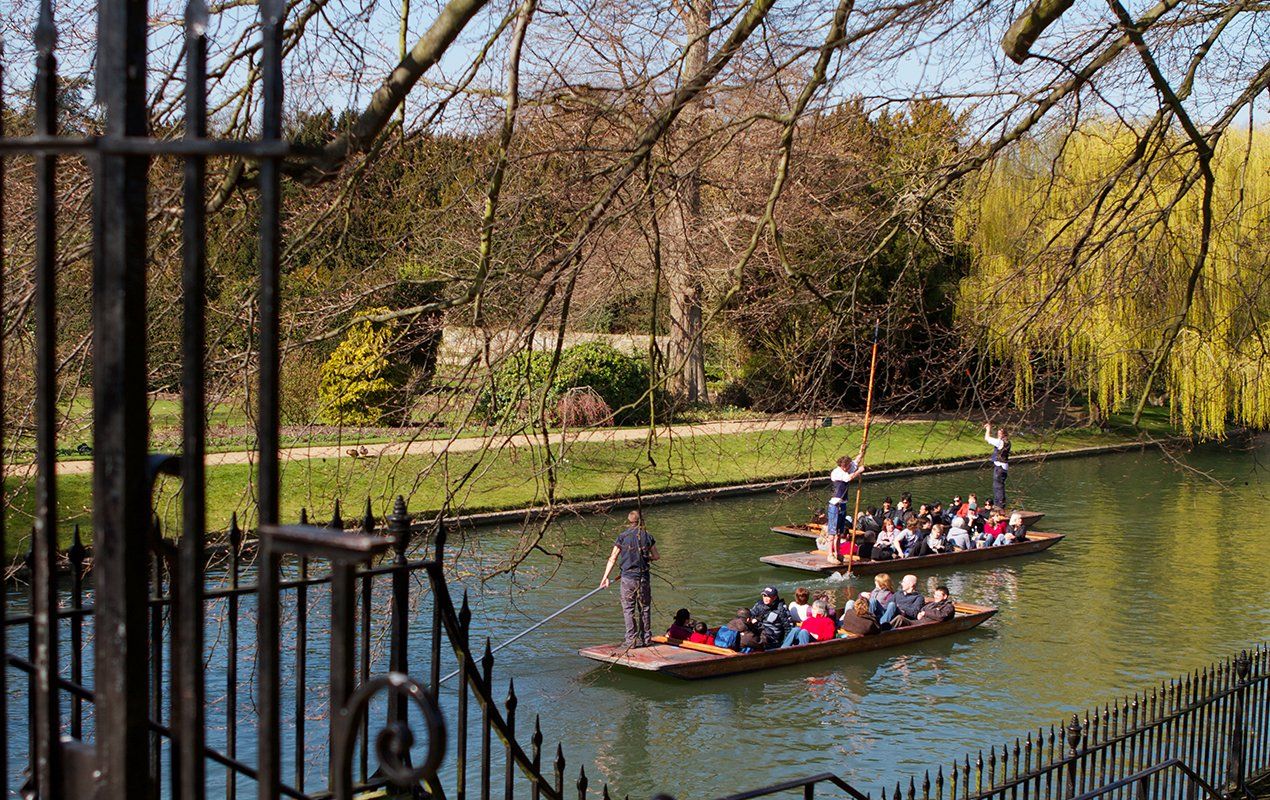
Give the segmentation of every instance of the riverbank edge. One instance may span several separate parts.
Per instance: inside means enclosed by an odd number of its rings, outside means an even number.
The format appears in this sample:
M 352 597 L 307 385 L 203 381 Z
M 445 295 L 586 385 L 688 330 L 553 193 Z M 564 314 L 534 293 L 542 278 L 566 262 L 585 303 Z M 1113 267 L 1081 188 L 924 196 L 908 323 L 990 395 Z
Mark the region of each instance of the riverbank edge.
M 518 509 L 476 513 L 446 518 L 445 523 L 452 528 L 474 528 L 533 521 L 564 514 L 586 515 L 601 514 L 616 510 L 745 496 L 828 485 L 830 481 L 827 474 L 812 476 L 805 473 L 771 480 L 745 484 L 705 485 L 692 488 L 640 495 L 620 495 L 604 498 L 579 500 L 548 506 L 537 506 Z M 1009 463 L 1029 463 L 1053 459 L 1064 459 L 1166 447 L 1170 445 L 1192 444 L 1196 441 L 1186 435 L 1164 438 L 1014 455 Z M 985 457 L 871 470 L 865 474 L 869 479 L 893 478 L 977 469 L 989 463 Z M 436 527 L 438 518 L 434 517 L 412 521 L 412 531 L 425 531 Z
M 812 475 L 801 473 L 781 478 L 742 484 L 702 485 L 691 488 L 638 495 L 628 494 L 576 500 L 549 506 L 535 506 L 444 517 L 444 523 L 449 530 L 472 530 L 478 528 L 519 523 L 525 524 L 565 515 L 597 515 L 617 510 L 755 495 L 785 490 L 797 490 L 827 485 L 830 481 L 826 474 Z M 1012 456 L 1011 464 L 1091 456 L 1195 443 L 1192 437 L 1179 435 L 1160 439 L 1150 439 L 1059 450 L 1033 452 Z M 969 470 L 983 467 L 988 463 L 985 458 L 942 461 L 879 469 L 867 472 L 868 478 L 893 478 Z M 434 530 L 438 523 L 438 516 L 422 516 L 431 512 L 410 515 L 412 536 Z M 16 582 L 28 576 L 29 570 L 24 560 L 9 564 L 3 576 L 5 582 Z M 229 543 L 223 540 L 208 543 L 205 550 L 209 558 L 229 553 Z M 243 538 L 239 551 L 241 556 L 251 556 L 258 548 L 258 538 Z M 66 551 L 60 551 L 57 560 L 57 572 L 70 572 L 70 562 Z M 85 567 L 91 570 L 92 546 L 86 546 Z

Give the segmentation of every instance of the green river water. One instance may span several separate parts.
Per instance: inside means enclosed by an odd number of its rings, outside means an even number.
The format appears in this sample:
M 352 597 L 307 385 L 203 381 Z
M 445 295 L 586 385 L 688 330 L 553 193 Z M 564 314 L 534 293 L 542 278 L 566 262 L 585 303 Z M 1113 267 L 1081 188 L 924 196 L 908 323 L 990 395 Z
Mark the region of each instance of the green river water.
M 895 650 L 693 683 L 598 665 L 575 655 L 579 647 L 621 639 L 622 623 L 615 590 L 603 594 L 499 654 L 495 673 L 516 678 L 522 721 L 540 712 L 547 741 L 563 740 L 572 764 L 585 763 L 594 787 L 607 780 L 618 796 L 670 792 L 679 797 L 705 798 L 829 770 L 867 790 L 1015 737 L 1078 711 L 1207 664 L 1270 636 L 1270 526 L 1266 512 L 1270 439 L 1230 447 L 1208 446 L 1172 457 L 1153 451 L 1015 465 L 1009 487 L 1026 506 L 1048 514 L 1036 529 L 1069 534 L 1066 540 L 1043 554 L 918 574 L 924 584 L 947 583 L 956 598 L 1000 607 L 999 615 L 976 630 Z M 654 578 L 654 626 L 663 629 L 678 606 L 716 625 L 755 600 L 762 585 L 775 584 L 789 597 L 797 586 L 834 589 L 840 598 L 872 578 L 843 583 L 763 565 L 759 555 L 802 549 L 801 542 L 768 532 L 769 525 L 804 518 L 822 500 L 820 491 L 651 508 L 646 519 L 662 553 Z M 536 555 L 510 580 L 488 582 L 477 597 L 476 615 L 490 625 L 495 643 L 595 586 L 618 525 L 616 518 L 590 517 L 566 522 L 547 536 L 546 548 L 563 553 L 563 562 Z M 917 501 L 990 488 L 989 470 L 866 482 L 866 503 L 908 489 Z M 468 559 L 495 563 L 516 533 L 485 531 L 468 543 Z

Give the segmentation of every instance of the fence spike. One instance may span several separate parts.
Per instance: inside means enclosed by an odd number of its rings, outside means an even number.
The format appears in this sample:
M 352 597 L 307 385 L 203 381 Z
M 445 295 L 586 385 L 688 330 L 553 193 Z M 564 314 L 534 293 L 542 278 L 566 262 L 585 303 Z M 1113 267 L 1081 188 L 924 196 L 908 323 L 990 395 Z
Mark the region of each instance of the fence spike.
M 587 792 L 588 782 L 584 766 L 581 766 L 579 773 L 579 777 L 576 784 L 577 787 L 579 800 L 585 800 Z
M 299 514 L 299 524 L 303 526 L 308 524 L 308 519 L 307 508 L 301 507 Z
M 463 597 L 458 617 L 459 623 L 464 645 L 467 645 L 470 629 L 470 625 L 472 614 L 469 604 L 467 591 L 464 590 Z
M 68 551 L 68 557 L 77 574 L 82 570 L 83 564 L 86 558 L 86 549 L 82 542 L 80 526 L 76 524 L 73 530 L 73 537 L 72 544 Z
M 908 790 L 908 800 L 915 800 L 916 794 L 916 789 L 914 777 L 910 775 L 910 782 Z
M 237 511 L 231 512 L 231 520 L 229 532 L 229 540 L 231 548 L 235 554 L 240 552 L 242 537 L 242 533 L 238 523 Z
M 531 743 L 534 748 L 535 752 L 540 751 L 543 740 L 543 736 L 540 725 L 540 715 L 535 713 L 534 732 L 531 737 Z
M 923 789 L 923 798 L 929 798 L 930 794 L 931 782 L 928 769 L 924 772 Z
M 481 661 L 483 676 L 487 689 L 490 688 L 494 658 L 491 646 L 490 639 L 486 636 L 485 643 L 485 649 Z
M 942 769 L 942 765 L 937 766 L 937 773 L 935 782 L 937 793 L 937 798 L 942 800 L 944 784 L 944 775 Z
M 341 507 L 340 500 L 337 498 L 334 503 L 333 515 L 328 525 L 329 528 L 341 530 L 344 528 L 344 522 L 341 513 Z
M 365 508 L 362 524 L 363 533 L 372 533 L 375 528 L 376 520 L 373 512 L 373 508 L 371 499 L 368 495 L 366 499 Z
M 51 55 L 56 45 L 56 30 L 53 18 L 51 0 L 41 0 L 38 20 L 34 34 L 34 41 L 39 55 L 44 56 Z
M 602 789 L 602 796 L 603 800 L 610 800 L 609 790 L 607 783 L 604 783 Z
M 901 788 L 899 782 L 896 782 L 895 788 L 893 796 L 893 800 L 902 800 Z
M 990 745 L 989 749 L 988 764 L 988 785 L 990 788 L 996 785 L 996 761 L 995 746 Z
M 558 775 L 562 775 L 566 766 L 566 762 L 562 747 L 562 743 L 557 743 L 557 751 L 554 763 L 554 768 Z
M 518 705 L 518 701 L 515 690 L 514 681 L 514 676 L 509 681 L 508 695 L 505 701 L 505 707 L 509 715 L 513 713 Z

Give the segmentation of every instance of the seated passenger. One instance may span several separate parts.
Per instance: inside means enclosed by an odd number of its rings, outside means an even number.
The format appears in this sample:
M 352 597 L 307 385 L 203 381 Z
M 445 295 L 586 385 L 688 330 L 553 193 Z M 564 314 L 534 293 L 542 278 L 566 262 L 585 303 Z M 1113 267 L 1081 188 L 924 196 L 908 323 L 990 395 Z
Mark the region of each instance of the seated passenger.
M 997 540 L 996 544 L 1012 544 L 1026 541 L 1026 529 L 1023 524 L 1021 515 L 1015 511 L 1010 517 L 1008 526 L 1006 525 L 1003 533 Z
M 748 647 L 753 648 L 759 645 L 759 640 L 752 631 L 749 621 L 750 617 L 749 609 L 738 608 L 735 617 L 719 629 L 715 635 L 715 646 L 736 650 L 742 650 Z
M 955 613 L 954 604 L 950 597 L 947 587 L 940 585 L 935 589 L 933 600 L 925 603 L 913 619 L 906 616 L 898 617 L 891 627 L 897 628 L 942 622 L 952 619 Z
M 881 530 L 881 522 L 879 518 L 878 511 L 875 507 L 869 507 L 861 517 L 857 526 L 859 528 L 867 533 L 878 534 Z
M 888 622 L 896 615 L 895 594 L 891 578 L 888 573 L 880 573 L 874 576 L 874 589 L 869 594 L 868 600 L 869 604 L 869 612 L 880 622 Z
M 910 557 L 915 553 L 923 538 L 920 532 L 920 523 L 915 516 L 907 522 L 906 526 L 899 536 L 899 545 L 902 551 L 904 557 Z
M 880 512 L 882 520 L 890 519 L 893 523 L 897 523 L 896 514 L 896 509 L 894 506 L 892 498 L 888 496 L 884 498 L 883 504 Z
M 805 620 L 810 613 L 809 592 L 805 587 L 799 587 L 795 590 L 793 603 L 788 604 L 787 608 L 794 623 L 799 624 Z
M 957 550 L 965 550 L 972 549 L 975 545 L 967 528 L 965 519 L 962 517 L 954 517 L 951 523 L 951 527 L 948 533 L 948 539 L 952 546 Z
M 825 606 L 827 610 L 826 615 L 832 617 L 836 617 L 837 613 L 832 599 L 828 593 L 822 592 L 815 596 L 813 603 L 817 601 L 822 602 Z
M 684 640 L 688 640 L 693 632 L 690 626 L 690 614 L 689 610 L 685 608 L 681 608 L 676 613 L 673 621 L 667 630 L 666 635 L 669 638 Z
M 776 588 L 769 586 L 762 591 L 760 599 L 750 610 L 751 623 L 760 629 L 763 649 L 768 650 L 778 648 L 794 625 L 790 618 L 787 605 L 780 599 Z
M 886 516 L 883 521 L 882 528 L 873 546 L 871 556 L 873 561 L 888 560 L 902 556 L 902 551 L 897 547 L 898 533 L 892 519 Z
M 782 642 L 781 646 L 786 647 L 811 643 L 813 641 L 822 641 L 834 638 L 836 627 L 832 619 L 828 615 L 827 605 L 821 600 L 817 600 L 811 606 L 810 614 L 802 626 L 791 629 Z
M 889 621 L 893 626 L 897 625 L 900 618 L 907 618 L 910 622 L 915 620 L 925 604 L 925 599 L 923 595 L 917 588 L 918 580 L 915 575 L 910 574 L 903 576 L 900 591 L 896 593 L 894 600 L 897 608 L 897 613 L 893 619 Z
M 916 557 L 942 554 L 948 550 L 950 546 L 946 538 L 946 527 L 940 524 L 932 526 L 929 533 L 920 540 L 913 553 Z
M 991 546 L 995 544 L 998 538 L 1005 534 L 1007 527 L 1004 520 L 999 513 L 994 512 L 988 519 L 983 526 L 982 533 L 976 534 L 975 538 L 979 542 L 979 546 Z
M 710 634 L 706 623 L 698 621 L 694 624 L 692 633 L 687 640 L 693 643 L 715 646 L 715 637 Z
M 945 509 L 942 503 L 936 501 L 931 507 L 931 516 L 934 521 L 947 525 L 951 523 L 951 516 Z
M 870 602 L 862 595 L 856 599 L 853 607 L 844 611 L 841 622 L 841 628 L 848 633 L 864 636 L 879 633 L 881 629 L 877 620 L 869 609 Z

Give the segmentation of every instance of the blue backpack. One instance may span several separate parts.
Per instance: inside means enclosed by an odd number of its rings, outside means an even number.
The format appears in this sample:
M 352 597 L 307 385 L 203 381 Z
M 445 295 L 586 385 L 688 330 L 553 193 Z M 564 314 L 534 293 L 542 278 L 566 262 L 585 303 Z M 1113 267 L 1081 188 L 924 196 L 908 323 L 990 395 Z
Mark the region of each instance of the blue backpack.
M 735 649 L 739 640 L 739 636 L 738 632 L 726 627 L 720 627 L 714 635 L 715 646 L 728 649 Z

